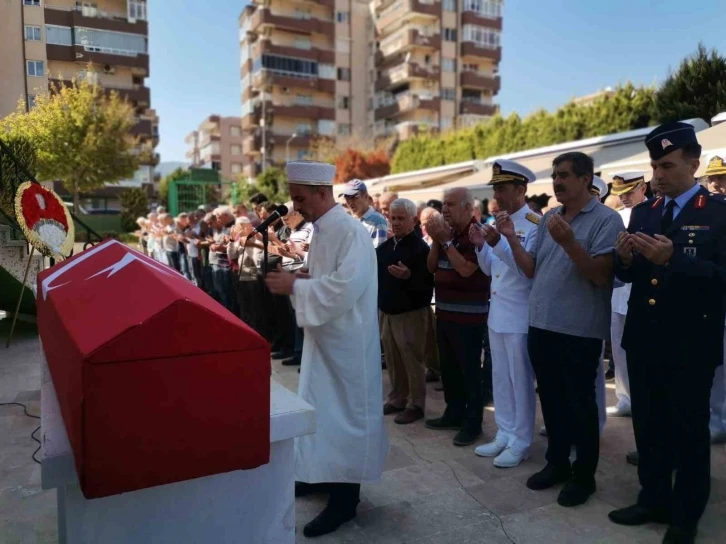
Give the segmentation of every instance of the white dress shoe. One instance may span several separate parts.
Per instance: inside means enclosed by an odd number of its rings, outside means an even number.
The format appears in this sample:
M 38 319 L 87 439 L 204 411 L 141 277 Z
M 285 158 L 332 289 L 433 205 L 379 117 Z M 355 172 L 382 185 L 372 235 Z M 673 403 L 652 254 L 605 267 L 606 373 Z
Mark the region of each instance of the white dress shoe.
M 518 466 L 521 462 L 527 458 L 529 454 L 514 451 L 512 448 L 506 448 L 502 453 L 495 458 L 493 462 L 494 466 L 501 468 L 510 468 Z
M 615 417 L 631 417 L 631 410 L 630 406 L 618 403 L 616 406 L 607 407 L 606 412 L 608 416 Z
M 508 447 L 506 442 L 499 441 L 495 440 L 486 444 L 478 446 L 475 450 L 476 455 L 483 457 L 496 457 L 502 453 Z

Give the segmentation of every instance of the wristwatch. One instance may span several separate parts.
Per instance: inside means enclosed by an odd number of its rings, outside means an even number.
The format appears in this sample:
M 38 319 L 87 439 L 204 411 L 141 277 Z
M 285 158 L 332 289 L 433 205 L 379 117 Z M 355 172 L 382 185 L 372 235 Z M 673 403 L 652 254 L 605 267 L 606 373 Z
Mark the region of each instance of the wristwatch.
M 447 251 L 451 246 L 453 244 L 453 240 L 449 240 L 449 241 L 443 243 L 441 247 L 442 247 L 443 251 Z

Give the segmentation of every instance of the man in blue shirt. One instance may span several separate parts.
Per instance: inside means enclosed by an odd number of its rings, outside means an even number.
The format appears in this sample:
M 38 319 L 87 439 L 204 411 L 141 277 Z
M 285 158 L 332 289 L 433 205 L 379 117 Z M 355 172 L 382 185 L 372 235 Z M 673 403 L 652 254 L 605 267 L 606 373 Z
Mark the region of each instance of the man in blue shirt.
M 632 415 L 639 460 L 639 479 L 642 488 L 636 504 L 610 513 L 612 522 L 625 525 L 638 525 L 650 522 L 669 523 L 663 543 L 694 543 L 697 524 L 707 504 L 710 486 L 709 395 L 716 367 L 722 363 L 724 330 L 726 278 L 726 201 L 723 195 L 712 195 L 697 183 L 694 176 L 700 164 L 701 149 L 692 126 L 684 123 L 670 123 L 653 130 L 646 139 L 655 181 L 662 196 L 634 207 L 627 232 L 620 235 L 616 244 L 616 275 L 621 281 L 632 284 L 622 343 L 626 353 L 631 389 Z

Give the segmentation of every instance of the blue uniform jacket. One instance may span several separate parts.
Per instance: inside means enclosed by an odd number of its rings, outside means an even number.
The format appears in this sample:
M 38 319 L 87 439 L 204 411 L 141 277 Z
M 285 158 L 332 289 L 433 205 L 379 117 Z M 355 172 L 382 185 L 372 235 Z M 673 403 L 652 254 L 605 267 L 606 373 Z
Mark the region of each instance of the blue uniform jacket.
M 651 199 L 633 208 L 628 228 L 629 233 L 642 232 L 651 236 L 662 234 L 672 240 L 674 247 L 673 256 L 666 265 L 658 266 L 636 253 L 631 267 L 625 268 L 615 254 L 615 274 L 621 281 L 632 284 L 622 343 L 623 349 L 651 351 L 657 343 L 673 364 L 708 364 L 716 367 L 723 362 L 724 323 L 726 307 L 726 196 L 711 194 L 702 187 L 685 205 L 666 232 L 660 233 L 664 202 L 663 198 Z

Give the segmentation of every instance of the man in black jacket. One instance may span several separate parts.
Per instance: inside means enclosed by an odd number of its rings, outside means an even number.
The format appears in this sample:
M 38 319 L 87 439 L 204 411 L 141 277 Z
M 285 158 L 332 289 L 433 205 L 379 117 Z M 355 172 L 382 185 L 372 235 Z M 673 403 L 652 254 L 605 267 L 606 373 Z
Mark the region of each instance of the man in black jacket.
M 634 207 L 627 233 L 620 234 L 616 247 L 616 276 L 623 281 L 632 283 L 622 343 L 626 353 L 631 387 L 633 424 L 639 457 L 639 477 L 642 488 L 635 505 L 611 512 L 609 516 L 613 522 L 629 526 L 657 522 L 670 524 L 663 543 L 694 543 L 697 524 L 707 504 L 710 484 L 709 396 L 715 369 L 723 361 L 723 350 L 726 280 L 726 201 L 723 195 L 713 195 L 697 184 L 694 176 L 699 166 L 701 149 L 692 126 L 684 123 L 670 123 L 657 128 L 646 138 L 655 180 L 662 195 Z
M 405 199 L 397 199 L 390 205 L 390 217 L 393 236 L 377 248 L 378 268 L 378 298 L 381 326 L 381 337 L 392 388 L 383 409 L 385 415 L 398 413 L 394 421 L 399 424 L 407 424 L 423 418 L 425 409 L 426 377 L 424 341 L 433 291 L 433 275 L 428 271 L 427 262 L 429 247 L 414 231 L 417 209 L 412 201 Z

